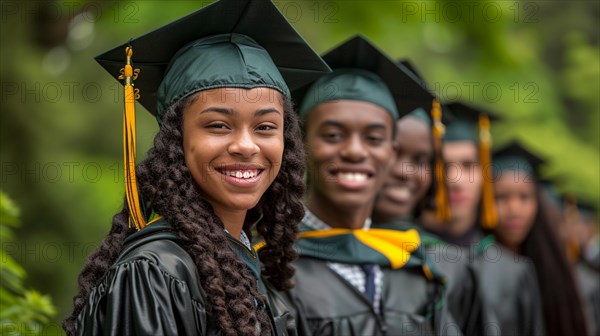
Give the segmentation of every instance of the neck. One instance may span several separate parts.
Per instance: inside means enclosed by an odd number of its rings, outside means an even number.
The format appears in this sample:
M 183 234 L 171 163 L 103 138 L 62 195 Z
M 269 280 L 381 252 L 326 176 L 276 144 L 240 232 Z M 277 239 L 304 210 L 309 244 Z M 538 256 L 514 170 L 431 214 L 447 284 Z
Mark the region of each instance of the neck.
M 439 233 L 444 232 L 444 223 L 437 220 L 434 210 L 424 210 L 421 215 L 417 221 L 423 228 L 429 231 L 433 232 L 437 232 Z
M 375 212 L 373 212 L 371 216 L 372 220 L 373 218 L 373 223 L 390 223 L 396 221 L 409 221 L 412 219 L 410 214 L 405 214 L 393 216 L 394 215 L 387 215 Z
M 334 203 L 329 200 L 319 196 L 311 190 L 309 193 L 307 204 L 307 208 L 321 220 L 331 227 L 335 228 L 358 229 L 363 228 L 365 222 L 370 215 L 373 207 L 373 202 L 369 202 L 362 206 L 358 207 L 351 206 L 345 207 Z
M 452 219 L 448 226 L 447 233 L 450 235 L 457 237 L 463 236 L 471 230 L 475 224 L 475 212 L 470 212 L 469 214 L 463 217 L 459 218 L 456 217 Z
M 240 238 L 247 212 L 247 210 L 238 210 L 226 209 L 228 210 L 214 208 L 215 214 L 220 218 L 224 225 L 224 227 L 234 238 L 239 240 Z
M 500 243 L 509 250 L 518 255 L 522 254 L 521 253 L 521 246 L 517 244 L 509 244 L 505 242 L 499 240 Z

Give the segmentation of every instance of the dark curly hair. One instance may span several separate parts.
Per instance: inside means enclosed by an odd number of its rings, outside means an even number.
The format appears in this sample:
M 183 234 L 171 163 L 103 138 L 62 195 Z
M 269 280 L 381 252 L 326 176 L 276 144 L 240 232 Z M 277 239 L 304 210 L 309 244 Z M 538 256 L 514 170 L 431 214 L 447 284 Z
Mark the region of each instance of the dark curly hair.
M 228 246 L 223 224 L 208 202 L 202 199 L 198 187 L 185 163 L 182 142 L 183 111 L 198 95 L 193 95 L 176 103 L 168 109 L 146 159 L 137 165 L 138 184 L 145 203 L 169 222 L 180 237 L 181 245 L 194 260 L 200 277 L 200 285 L 206 294 L 207 310 L 225 335 L 255 335 L 257 322 L 261 327 L 261 334 L 271 334 L 270 321 L 264 309 L 255 309 L 254 298 L 262 302 L 255 280 L 242 261 Z M 287 290 L 294 286 L 292 279 L 295 271 L 290 263 L 298 257 L 293 247 L 298 231 L 297 223 L 301 220 L 304 214 L 302 199 L 304 191 L 303 175 L 305 162 L 299 123 L 289 98 L 284 98 L 284 138 L 285 148 L 279 174 L 256 206 L 248 212 L 243 230 L 249 234 L 251 225 L 259 218 L 256 228 L 267 244 L 258 252 L 263 268 L 262 274 L 277 290 Z M 99 247 L 89 257 L 79 277 L 80 292 L 73 298 L 74 306 L 73 312 L 63 321 L 63 327 L 69 336 L 75 333 L 77 317 L 85 305 L 92 288 L 96 286 L 118 256 L 128 233 L 128 210 L 125 204 L 122 210 L 114 216 L 112 228 Z

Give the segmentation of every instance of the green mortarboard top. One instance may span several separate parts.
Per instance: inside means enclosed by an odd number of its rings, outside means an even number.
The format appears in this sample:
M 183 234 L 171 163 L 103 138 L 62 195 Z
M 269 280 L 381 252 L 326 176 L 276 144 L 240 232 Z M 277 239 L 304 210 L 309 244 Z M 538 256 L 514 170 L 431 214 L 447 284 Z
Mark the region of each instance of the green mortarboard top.
M 448 142 L 461 141 L 470 141 L 477 144 L 479 141 L 479 118 L 481 114 L 487 114 L 491 122 L 499 119 L 494 115 L 478 107 L 468 104 L 460 102 L 454 102 L 443 105 L 449 110 L 453 117 L 453 121 L 446 125 L 446 131 L 443 139 Z
M 321 103 L 336 100 L 359 100 L 373 103 L 387 110 L 396 118 L 408 114 L 420 105 L 415 102 L 415 97 L 426 96 L 430 103 L 434 99 L 434 95 L 422 87 L 418 78 L 402 65 L 396 63 L 362 36 L 358 35 L 338 46 L 323 56 L 324 61 L 335 71 L 318 79 L 315 83 L 294 92 L 294 96 L 300 107 L 298 111 L 301 117 L 305 118 L 308 112 Z
M 97 62 L 117 79 L 125 61 L 125 49 L 129 44 L 133 49 L 133 66 L 141 70 L 135 84 L 140 91 L 140 103 L 160 121 L 165 109 L 184 96 L 206 89 L 225 87 L 253 88 L 258 87 L 271 87 L 289 97 L 289 91 L 306 84 L 329 72 L 329 68 L 287 21 L 270 0 L 220 0 L 188 15 L 96 57 Z
M 493 164 L 494 176 L 498 177 L 502 172 L 509 171 L 520 171 L 526 173 L 526 174 L 539 180 L 539 167 L 546 161 L 527 149 L 518 142 L 514 141 L 497 150 L 493 155 Z

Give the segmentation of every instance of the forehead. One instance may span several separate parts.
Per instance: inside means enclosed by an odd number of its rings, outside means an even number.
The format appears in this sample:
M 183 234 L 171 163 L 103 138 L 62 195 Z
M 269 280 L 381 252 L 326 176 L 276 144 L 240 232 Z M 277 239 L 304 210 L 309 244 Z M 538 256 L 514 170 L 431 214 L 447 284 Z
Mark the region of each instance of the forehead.
M 410 116 L 408 116 L 398 120 L 396 123 L 397 137 L 396 135 L 397 141 L 401 142 L 407 140 L 415 141 L 414 140 L 419 138 L 419 142 L 422 142 L 429 146 L 430 146 L 430 140 L 432 136 L 430 126 L 426 124 L 418 118 Z
M 446 160 L 450 162 L 454 161 L 458 161 L 468 159 L 476 160 L 478 157 L 478 150 L 477 145 L 470 141 L 453 141 L 451 142 L 445 142 L 443 145 L 443 153 Z
M 191 104 L 196 105 L 209 105 L 216 104 L 234 107 L 235 106 L 254 106 L 258 107 L 265 106 L 283 106 L 283 95 L 277 90 L 270 88 L 262 87 L 249 89 L 243 88 L 234 88 L 228 87 L 226 88 L 219 88 L 204 90 L 196 94 L 191 97 Z
M 495 182 L 494 182 L 496 190 L 508 191 L 523 192 L 535 192 L 537 184 L 533 181 L 531 177 L 525 172 L 517 170 L 504 170 L 497 176 L 495 176 Z
M 306 122 L 306 127 L 309 128 L 317 127 L 332 122 L 349 129 L 359 129 L 376 125 L 382 126 L 390 130 L 394 121 L 390 113 L 383 108 L 372 103 L 362 101 L 344 100 L 339 100 L 320 104 L 309 112 Z

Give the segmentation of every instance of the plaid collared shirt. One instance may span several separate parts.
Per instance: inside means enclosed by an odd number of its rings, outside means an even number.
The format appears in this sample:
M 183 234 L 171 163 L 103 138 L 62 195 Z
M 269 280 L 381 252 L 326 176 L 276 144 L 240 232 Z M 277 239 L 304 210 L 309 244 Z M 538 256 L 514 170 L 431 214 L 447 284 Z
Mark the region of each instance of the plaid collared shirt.
M 350 284 L 361 292 L 366 294 L 366 276 L 360 265 L 330 262 L 326 262 L 328 266 Z M 383 283 L 383 273 L 378 265 L 375 265 L 374 271 L 375 273 L 375 287 L 374 303 L 373 305 L 374 309 L 378 314 L 380 311 L 380 302 Z M 301 223 L 315 230 L 325 230 L 332 228 L 318 218 L 307 209 L 305 209 L 305 215 Z M 369 217 L 362 228 L 368 230 L 371 225 L 371 220 Z

